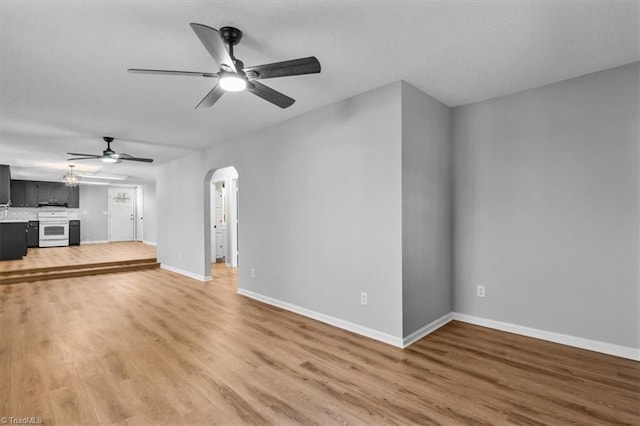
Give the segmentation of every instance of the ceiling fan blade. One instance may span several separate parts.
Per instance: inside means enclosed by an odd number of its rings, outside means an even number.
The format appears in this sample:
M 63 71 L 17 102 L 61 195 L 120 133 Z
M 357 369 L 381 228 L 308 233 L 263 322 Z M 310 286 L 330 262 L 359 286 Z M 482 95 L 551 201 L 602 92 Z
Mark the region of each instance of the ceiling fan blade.
M 87 156 L 85 157 L 75 157 L 67 159 L 67 161 L 85 160 L 92 159 L 99 159 L 103 157 L 101 156 Z
M 249 67 L 243 69 L 249 78 L 264 79 L 288 76 L 318 73 L 321 71 L 321 65 L 315 56 L 308 57 L 269 64 L 267 64 Z
M 230 71 L 237 72 L 236 68 L 231 57 L 228 52 L 224 42 L 221 37 L 218 31 L 208 26 L 196 23 L 191 23 L 190 25 L 207 50 L 220 67 L 224 65 L 229 68 Z
M 128 69 L 127 71 L 131 73 L 145 74 L 166 75 L 184 76 L 207 77 L 211 78 L 213 77 L 217 77 L 217 73 L 209 73 L 199 72 L 183 71 L 165 70 L 143 69 Z
M 224 94 L 224 90 L 217 84 L 200 102 L 196 107 L 197 109 L 201 107 L 210 107 L 214 105 L 220 97 Z
M 150 163 L 154 161 L 153 159 L 137 157 L 134 157 L 126 153 L 116 153 L 111 156 L 119 160 L 137 161 L 142 162 L 146 162 Z
M 250 81 L 247 86 L 247 90 L 255 95 L 260 97 L 284 109 L 292 105 L 295 101 L 295 100 L 267 86 L 256 81 Z
M 65 154 L 70 155 L 76 156 L 89 157 L 101 157 L 101 155 L 90 154 L 78 153 L 74 153 L 68 152 Z
M 117 157 L 119 160 L 132 161 L 142 162 L 151 163 L 155 160 L 147 158 L 142 158 L 130 156 L 123 157 L 122 154 L 118 154 L 118 157 Z

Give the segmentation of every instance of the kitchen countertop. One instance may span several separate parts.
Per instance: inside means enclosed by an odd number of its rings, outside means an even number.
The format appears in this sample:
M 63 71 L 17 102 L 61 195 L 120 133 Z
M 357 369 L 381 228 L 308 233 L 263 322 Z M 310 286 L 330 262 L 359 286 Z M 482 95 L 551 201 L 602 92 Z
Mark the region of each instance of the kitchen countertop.
M 30 220 L 8 219 L 0 219 L 0 223 L 28 223 L 29 221 Z

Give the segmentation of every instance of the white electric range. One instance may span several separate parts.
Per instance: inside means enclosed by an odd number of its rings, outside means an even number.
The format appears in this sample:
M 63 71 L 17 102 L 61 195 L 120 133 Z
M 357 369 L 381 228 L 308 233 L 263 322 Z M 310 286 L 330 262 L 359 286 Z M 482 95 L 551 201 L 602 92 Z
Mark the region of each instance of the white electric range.
M 69 224 L 68 213 L 65 211 L 53 210 L 38 211 L 39 229 L 39 247 L 44 247 L 69 246 Z

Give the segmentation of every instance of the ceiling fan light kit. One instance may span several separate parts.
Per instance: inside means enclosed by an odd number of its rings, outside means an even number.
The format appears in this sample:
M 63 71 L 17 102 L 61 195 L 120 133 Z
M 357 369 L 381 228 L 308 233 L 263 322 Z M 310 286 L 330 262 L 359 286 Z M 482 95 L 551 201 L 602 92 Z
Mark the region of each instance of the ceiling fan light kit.
M 242 38 L 242 31 L 234 27 L 223 27 L 219 30 L 197 23 L 189 24 L 208 52 L 219 66 L 219 73 L 214 73 L 145 69 L 128 69 L 128 72 L 146 74 L 210 77 L 216 77 L 220 80 L 203 99 L 197 104 L 196 108 L 213 106 L 225 92 L 232 92 L 247 91 L 281 108 L 286 108 L 292 105 L 295 100 L 255 80 L 309 74 L 320 73 L 321 69 L 319 61 L 313 56 L 286 61 L 249 67 L 245 67 L 243 62 L 234 56 L 234 46 L 238 44 Z
M 111 157 L 103 157 L 101 160 L 102 162 L 107 163 L 115 164 L 120 162 L 122 161 L 117 158 Z
M 153 159 L 147 158 L 134 157 L 125 153 L 117 153 L 111 149 L 110 144 L 114 141 L 113 137 L 104 136 L 103 139 L 107 144 L 107 148 L 102 153 L 102 155 L 98 155 L 79 153 L 75 153 L 67 152 L 68 155 L 72 155 L 73 157 L 68 159 L 67 161 L 85 160 L 98 159 L 106 163 L 111 163 L 113 164 L 122 162 L 123 160 L 149 163 L 153 162 Z
M 244 76 L 237 73 L 233 73 L 222 71 L 218 74 L 219 78 L 219 84 L 221 88 L 225 91 L 232 92 L 237 92 L 245 90 L 247 87 L 247 80 Z

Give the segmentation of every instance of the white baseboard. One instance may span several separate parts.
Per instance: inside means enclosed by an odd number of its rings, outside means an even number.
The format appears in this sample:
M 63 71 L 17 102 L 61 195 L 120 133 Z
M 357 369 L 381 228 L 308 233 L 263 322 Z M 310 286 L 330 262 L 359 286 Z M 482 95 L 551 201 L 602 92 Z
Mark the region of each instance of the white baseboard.
M 237 291 L 239 294 L 258 301 L 287 310 L 318 321 L 376 340 L 401 348 L 403 348 L 403 339 L 392 335 L 368 328 L 361 325 L 320 313 L 304 308 L 247 290 L 239 288 Z
M 211 276 L 207 276 L 195 274 L 184 270 L 167 265 L 163 264 L 160 265 L 161 269 L 162 269 L 166 270 L 183 275 L 196 280 L 206 282 L 212 280 Z
M 147 245 L 156 246 L 158 245 L 156 244 L 158 243 L 149 241 L 143 240 L 142 239 L 142 243 Z
M 640 349 L 607 343 L 574 336 L 541 330 L 518 325 L 454 312 L 452 319 L 489 328 L 495 329 L 525 336 L 562 344 L 620 357 L 633 360 L 640 361 Z
M 88 241 L 81 241 L 80 243 L 81 245 L 86 244 L 96 244 L 109 243 L 109 241 L 107 240 L 102 240 L 94 241 L 90 240 Z
M 407 347 L 431 333 L 445 325 L 450 322 L 453 318 L 453 313 L 448 313 L 424 326 L 407 336 L 403 340 L 403 348 Z

